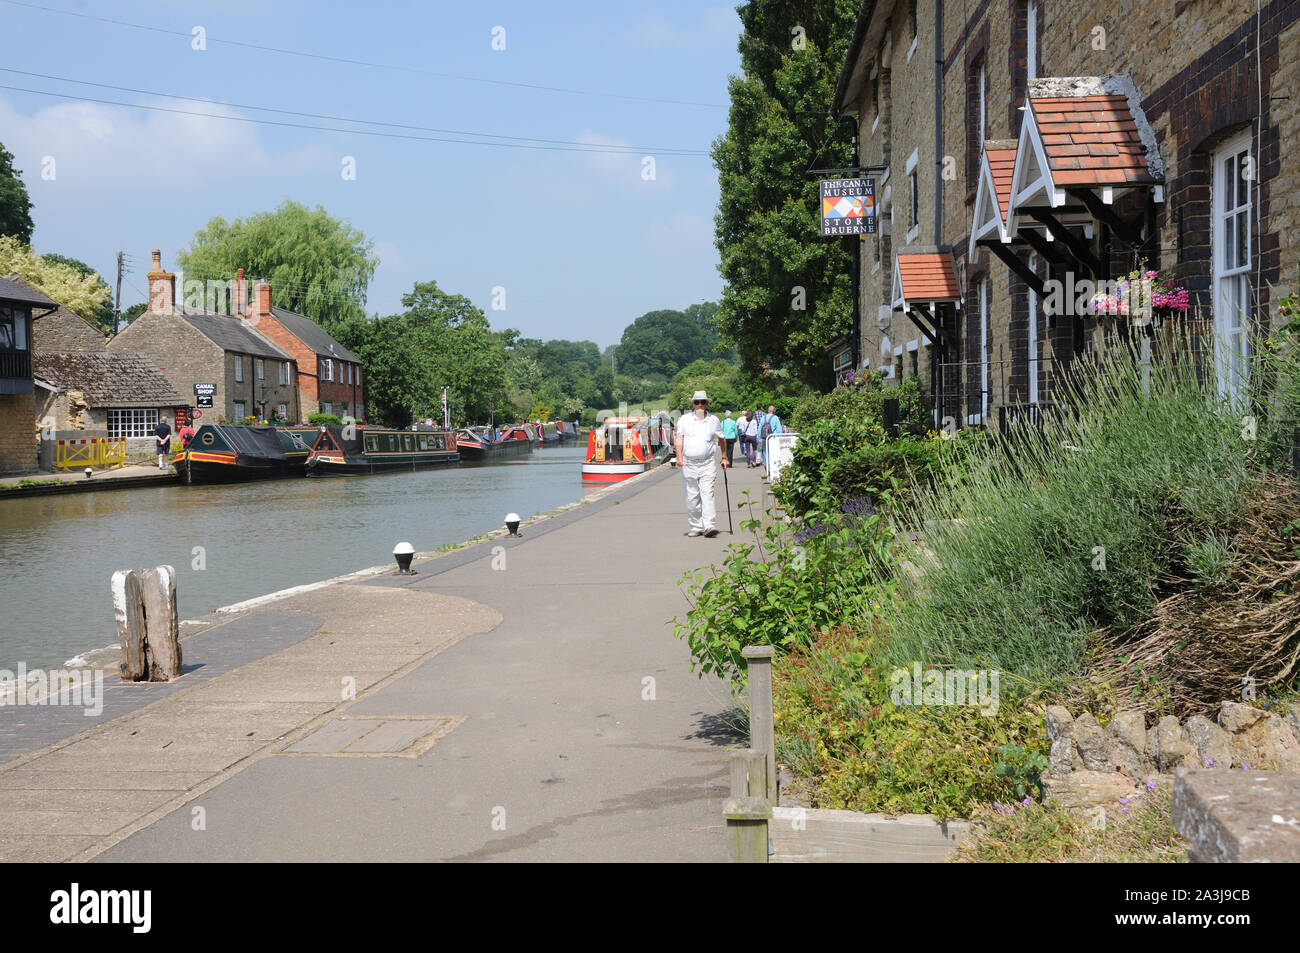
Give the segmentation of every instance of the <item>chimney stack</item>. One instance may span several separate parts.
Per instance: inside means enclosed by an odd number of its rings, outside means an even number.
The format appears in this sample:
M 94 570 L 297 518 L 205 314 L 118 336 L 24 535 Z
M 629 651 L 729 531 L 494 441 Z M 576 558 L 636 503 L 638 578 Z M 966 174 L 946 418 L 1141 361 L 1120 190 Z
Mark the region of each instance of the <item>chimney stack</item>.
M 272 297 L 271 292 L 271 285 L 264 281 L 255 286 L 255 300 L 249 310 L 249 319 L 255 324 L 262 318 L 271 318 Z
M 153 249 L 152 254 L 152 269 L 147 275 L 149 290 L 148 313 L 167 313 L 175 310 L 175 275 L 162 269 L 160 249 Z
M 235 294 L 232 311 L 235 316 L 242 318 L 246 316 L 248 304 L 247 298 L 244 269 L 241 267 L 237 269 L 234 294 Z

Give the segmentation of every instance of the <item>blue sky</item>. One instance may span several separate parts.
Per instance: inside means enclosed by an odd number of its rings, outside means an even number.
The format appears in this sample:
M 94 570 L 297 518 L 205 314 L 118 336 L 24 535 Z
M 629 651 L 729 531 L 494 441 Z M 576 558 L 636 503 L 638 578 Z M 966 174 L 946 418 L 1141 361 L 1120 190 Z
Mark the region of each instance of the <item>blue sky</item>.
M 166 267 L 211 217 L 236 218 L 272 208 L 286 198 L 324 208 L 367 233 L 381 260 L 365 303 L 369 313 L 392 313 L 415 281 L 434 279 L 446 290 L 466 295 L 486 311 L 494 327 L 516 327 L 527 336 L 616 342 L 624 326 L 643 312 L 718 298 L 721 286 L 711 228 L 718 199 L 717 176 L 707 155 L 669 155 L 660 149 L 705 150 L 726 129 L 726 77 L 738 71 L 739 18 L 727 3 L 489 2 L 246 0 L 31 0 L 27 6 L 0 0 L 0 35 L 5 36 L 0 85 L 124 103 L 313 125 L 340 123 L 241 108 L 254 106 L 477 133 L 638 147 L 627 155 L 405 140 L 184 115 L 0 89 L 0 140 L 14 153 L 34 203 L 35 249 L 81 258 L 112 281 L 116 251 L 127 251 L 135 265 L 123 287 L 123 308 L 143 300 L 151 248 L 161 248 Z M 224 40 L 401 67 L 366 66 L 250 49 Z M 225 106 L 163 98 L 156 92 L 240 105 Z M 579 94 L 503 85 L 499 82 L 579 89 Z M 377 131 L 434 137 L 447 134 L 372 126 Z M 144 91 L 131 93 L 63 81 L 81 80 Z M 195 26 L 206 31 L 206 50 L 192 49 Z M 356 179 L 343 179 L 344 156 L 355 158 Z M 505 311 L 491 309 L 497 286 L 505 288 Z M 505 50 L 493 50 L 495 27 L 504 27 Z M 128 21 L 154 30 L 109 24 L 88 17 Z M 654 179 L 643 177 L 644 156 L 654 158 Z

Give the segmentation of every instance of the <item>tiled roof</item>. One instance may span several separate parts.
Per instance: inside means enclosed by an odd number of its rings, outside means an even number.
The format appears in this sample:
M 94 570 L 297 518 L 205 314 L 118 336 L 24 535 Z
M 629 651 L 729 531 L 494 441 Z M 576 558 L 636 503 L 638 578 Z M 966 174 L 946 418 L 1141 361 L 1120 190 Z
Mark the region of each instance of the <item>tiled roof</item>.
M 58 305 L 55 311 L 33 311 L 32 346 L 36 353 L 103 351 L 106 347 L 106 340 L 103 334 L 88 322 L 62 305 Z M 10 277 L 7 281 L 26 289 L 33 295 L 44 296 L 43 292 L 35 285 L 20 277 Z
M 187 310 L 180 313 L 184 320 L 202 333 L 225 351 L 270 358 L 282 361 L 292 361 L 291 357 L 263 336 L 248 326 L 242 319 L 214 312 Z
M 81 391 L 90 407 L 146 406 L 151 407 L 185 406 L 188 402 L 176 393 L 170 382 L 152 363 L 137 354 L 106 352 L 94 353 L 34 354 L 33 374 L 54 386 Z
M 985 153 L 993 180 L 998 204 L 1003 222 L 1005 223 L 1009 214 L 1012 182 L 1017 149 L 1014 145 L 1009 148 L 987 148 Z
M 0 276 L 0 299 L 10 300 L 28 303 L 48 308 L 57 304 L 33 285 L 15 275 L 7 278 Z
M 360 359 L 345 348 L 310 318 L 297 313 L 272 306 L 271 313 L 285 328 L 319 356 L 356 363 L 360 363 Z
M 1154 183 L 1147 161 L 1145 148 L 1125 96 L 1117 94 L 1032 98 L 1028 101 L 1049 162 L 1052 179 L 1056 186 L 1116 186 Z
M 960 297 L 951 253 L 912 253 L 902 250 L 897 257 L 897 267 L 903 298 L 908 301 L 931 301 L 956 300 Z

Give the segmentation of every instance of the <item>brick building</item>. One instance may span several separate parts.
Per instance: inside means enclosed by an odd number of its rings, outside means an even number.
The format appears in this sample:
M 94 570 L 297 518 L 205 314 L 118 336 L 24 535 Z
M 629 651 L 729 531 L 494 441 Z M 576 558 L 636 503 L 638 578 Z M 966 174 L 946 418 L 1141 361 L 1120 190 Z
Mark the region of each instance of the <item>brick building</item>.
M 293 358 L 241 318 L 177 305 L 175 275 L 162 270 L 160 251 L 153 250 L 153 268 L 149 273 L 149 308 L 107 344 L 111 352 L 140 354 L 158 367 L 179 394 L 193 402 L 195 383 L 215 384 L 212 410 L 204 410 L 204 417 L 213 420 L 238 420 L 252 416 L 296 422 L 302 419 L 297 387 L 297 369 Z
M 1073 362 L 1114 338 L 1143 333 L 1126 322 L 1068 306 L 1071 283 L 1113 281 L 1144 263 L 1191 293 L 1187 327 L 1204 347 L 1206 370 L 1224 394 L 1240 394 L 1250 369 L 1248 330 L 1268 330 L 1275 302 L 1295 285 L 1300 239 L 1292 230 L 1300 186 L 1300 160 L 1282 146 L 1300 137 L 1300 64 L 1278 52 L 1300 38 L 1300 1 L 1186 0 L 986 0 L 957 7 L 939 0 L 866 0 L 835 93 L 833 112 L 858 120 L 859 165 L 887 168 L 877 179 L 878 235 L 862 237 L 858 368 L 877 369 L 896 380 L 916 376 L 943 414 L 968 423 L 995 422 L 1001 413 L 1052 403 Z M 847 339 L 830 353 L 843 364 Z
M 33 318 L 57 309 L 58 305 L 42 293 L 15 278 L 0 278 L 0 473 L 19 473 L 35 471 L 37 463 L 34 384 L 31 351 Z
M 303 420 L 317 412 L 333 413 L 341 417 L 364 418 L 364 390 L 360 359 L 333 338 L 311 318 L 288 310 L 272 306 L 272 289 L 270 283 L 260 282 L 255 286 L 252 300 L 243 308 L 245 280 L 242 267 L 237 273 L 235 288 L 236 309 L 245 313 L 249 324 L 295 359 L 298 370 L 297 379 Z

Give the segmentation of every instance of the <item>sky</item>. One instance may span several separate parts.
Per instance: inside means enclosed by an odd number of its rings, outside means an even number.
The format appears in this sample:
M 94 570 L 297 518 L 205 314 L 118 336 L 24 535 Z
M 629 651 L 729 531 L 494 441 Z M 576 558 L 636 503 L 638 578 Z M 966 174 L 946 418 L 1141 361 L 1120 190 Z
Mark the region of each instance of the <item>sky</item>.
M 84 260 L 114 284 L 116 252 L 126 251 L 132 270 L 123 281 L 122 308 L 145 300 L 151 249 L 161 249 L 164 267 L 176 271 L 176 255 L 212 217 L 232 220 L 272 209 L 286 199 L 324 208 L 366 234 L 380 260 L 365 301 L 367 313 L 392 314 L 415 282 L 433 279 L 447 292 L 463 294 L 486 312 L 494 328 L 516 327 L 526 337 L 588 339 L 607 347 L 641 313 L 719 298 L 722 286 L 712 234 L 719 187 L 708 149 L 727 126 L 727 78 L 738 71 L 740 22 L 732 4 L 693 0 L 662 2 L 445 2 L 441 0 L 206 0 L 0 0 L 0 142 L 13 153 L 33 202 L 34 248 Z M 555 141 L 559 149 L 510 148 L 508 137 Z

